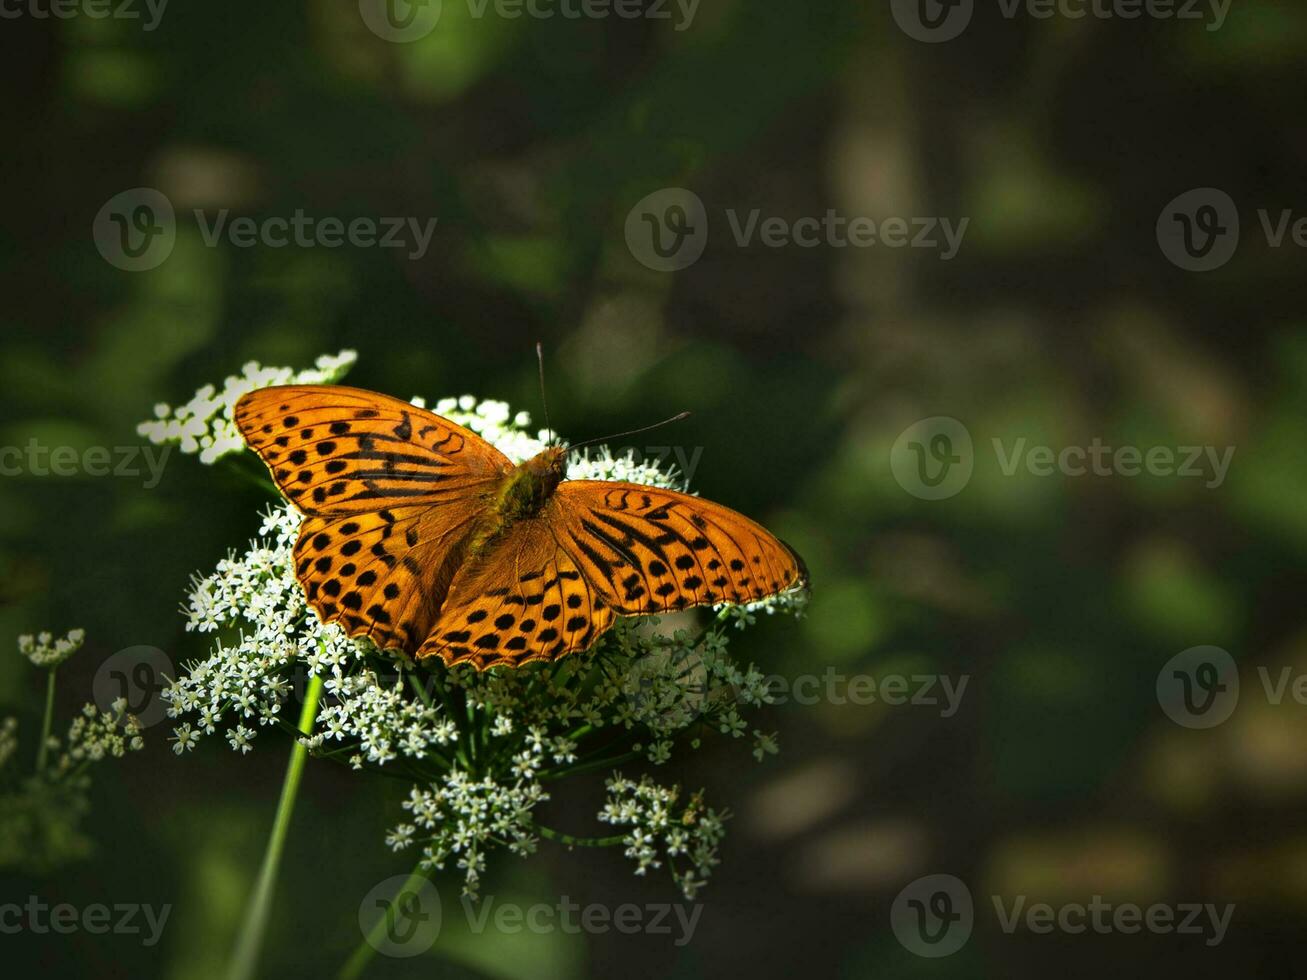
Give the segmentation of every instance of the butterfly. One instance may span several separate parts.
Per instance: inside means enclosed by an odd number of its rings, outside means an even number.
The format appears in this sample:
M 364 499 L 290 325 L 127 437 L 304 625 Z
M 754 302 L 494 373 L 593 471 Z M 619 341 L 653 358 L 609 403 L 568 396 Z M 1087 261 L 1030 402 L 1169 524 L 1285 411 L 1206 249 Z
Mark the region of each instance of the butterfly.
M 263 459 L 282 494 L 305 515 L 294 549 L 295 575 L 322 621 L 339 623 L 349 636 L 365 636 L 381 649 L 399 649 L 421 660 L 437 655 L 447 665 L 470 663 L 478 669 L 555 659 L 589 648 L 621 616 L 647 615 L 703 605 L 752 602 L 808 583 L 805 566 L 795 552 L 763 527 L 729 508 L 687 494 L 626 482 L 566 479 L 568 448 L 554 444 L 519 465 L 472 431 L 403 400 L 361 389 L 330 385 L 293 385 L 256 389 L 237 401 L 233 417 L 248 445 Z

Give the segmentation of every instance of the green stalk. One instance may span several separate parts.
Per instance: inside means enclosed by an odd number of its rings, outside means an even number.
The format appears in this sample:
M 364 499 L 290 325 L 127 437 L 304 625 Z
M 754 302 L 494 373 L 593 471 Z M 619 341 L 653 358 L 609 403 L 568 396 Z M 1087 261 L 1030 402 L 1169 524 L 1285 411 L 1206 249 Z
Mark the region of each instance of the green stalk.
M 377 946 L 393 926 L 398 897 L 411 890 L 416 891 L 427 878 L 428 874 L 418 862 L 387 905 L 386 913 L 378 918 L 364 938 L 355 949 L 338 974 L 338 980 L 356 980 L 376 951 Z
M 550 782 L 564 777 L 608 767 L 618 766 L 641 757 L 639 752 L 631 751 L 622 755 L 594 760 L 590 762 L 580 763 L 561 769 L 546 771 L 540 774 L 538 778 L 540 782 Z
M 57 667 L 52 666 L 48 672 L 45 704 L 41 735 L 36 763 L 36 775 L 41 775 L 44 771 L 46 764 L 48 749 L 48 743 L 52 726 L 55 688 Z
M 615 846 L 624 842 L 626 838 L 626 834 L 620 834 L 596 838 L 585 838 L 577 837 L 556 831 L 539 824 L 533 824 L 533 827 L 543 838 L 570 846 L 599 847 Z
M 229 980 L 250 980 L 254 975 L 269 917 L 275 883 L 294 805 L 308 752 L 297 738 L 293 746 L 272 828 L 255 891 L 239 936 L 228 975 Z M 310 679 L 297 728 L 305 737 L 311 733 L 323 687 L 323 678 L 314 674 Z

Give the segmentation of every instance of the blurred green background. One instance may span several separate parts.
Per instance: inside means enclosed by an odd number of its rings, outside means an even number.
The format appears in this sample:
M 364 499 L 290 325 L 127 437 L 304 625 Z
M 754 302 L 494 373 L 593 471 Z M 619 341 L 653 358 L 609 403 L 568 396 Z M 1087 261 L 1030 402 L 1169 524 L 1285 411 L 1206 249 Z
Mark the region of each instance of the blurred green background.
M 695 488 L 764 521 L 806 556 L 815 587 L 808 619 L 767 621 L 741 639 L 740 653 L 785 676 L 939 674 L 970 679 L 957 713 L 913 705 L 787 704 L 763 712 L 783 751 L 760 766 L 725 741 L 671 770 L 735 814 L 695 939 L 679 949 L 662 936 L 469 935 L 450 925 L 427 957 L 372 962 L 373 977 L 922 977 L 1296 974 L 1307 903 L 1307 706 L 1265 697 L 1256 669 L 1307 671 L 1304 254 L 1299 246 L 1268 247 L 1255 212 L 1307 208 L 1301 116 L 1307 12 L 1299 2 L 1237 0 L 1219 31 L 1195 21 L 1012 16 L 983 1 L 961 37 L 935 45 L 908 38 L 885 2 L 702 0 L 684 31 L 672 20 L 473 17 L 463 0 L 445 0 L 436 29 L 413 43 L 390 43 L 369 30 L 356 2 L 172 2 L 153 31 L 128 18 L 8 16 L 0 27 L 6 94 L 0 445 L 136 445 L 136 422 L 255 360 L 298 367 L 346 346 L 361 353 L 350 383 L 403 396 L 473 393 L 538 413 L 533 342 L 544 341 L 553 424 L 574 440 L 638 426 L 689 408 L 691 420 L 625 445 L 702 447 Z M 96 854 L 51 876 L 0 872 L 0 900 L 173 904 L 158 947 L 125 936 L 0 935 L 0 954 L 22 974 L 202 978 L 221 971 L 262 853 L 289 744 L 268 733 L 242 758 L 214 739 L 179 761 L 156 725 L 144 752 L 98 770 L 89 822 Z M 89 646 L 60 671 L 62 718 L 87 699 L 97 661 L 125 646 L 154 644 L 180 663 L 206 649 L 177 612 L 189 578 L 256 533 L 261 496 L 232 477 L 174 453 L 157 488 L 126 478 L 7 476 L 0 480 L 0 644 L 32 630 L 86 627 Z M 329 976 L 358 941 L 357 902 L 375 883 L 410 866 L 382 845 L 405 788 L 310 762 L 278 893 L 263 975 Z M 991 909 L 991 893 L 1040 901 L 1235 902 L 1230 932 L 1214 947 L 1193 936 L 1003 933 Z M 1003 475 L 990 440 L 1084 447 L 1096 437 L 1110 445 L 1236 447 L 1227 479 Z M 206 246 L 192 209 L 233 215 L 439 218 L 430 250 Z M 667 877 L 636 878 L 618 851 L 568 851 L 547 844 L 533 861 L 497 860 L 485 891 L 512 901 L 666 902 L 678 899 Z M 723 214 L 969 217 L 956 258 L 917 248 L 737 245 Z M 919 959 L 894 940 L 889 907 L 908 881 L 939 872 L 963 878 L 978 902 L 972 940 L 949 958 Z M 1242 697 L 1227 723 L 1198 731 L 1168 721 L 1155 696 L 1159 669 L 1178 652 L 1203 643 L 1224 647 L 1241 665 Z M 1234 259 L 1209 274 L 1177 269 L 1157 245 L 1158 214 L 1194 187 L 1221 188 L 1239 205 L 1245 233 Z M 91 222 L 108 199 L 137 186 L 160 189 L 178 210 L 175 250 L 157 269 L 123 273 L 96 252 Z M 889 450 L 906 426 L 934 415 L 961 419 L 976 444 L 973 479 L 948 500 L 919 500 L 893 477 Z M 676 273 L 647 269 L 627 246 L 623 227 L 635 202 L 664 187 L 689 188 L 704 202 L 711 231 L 702 258 Z M 0 657 L 0 705 L 21 719 L 26 753 L 40 716 L 41 678 L 15 653 Z M 597 780 L 552 802 L 558 825 L 582 827 L 599 794 Z

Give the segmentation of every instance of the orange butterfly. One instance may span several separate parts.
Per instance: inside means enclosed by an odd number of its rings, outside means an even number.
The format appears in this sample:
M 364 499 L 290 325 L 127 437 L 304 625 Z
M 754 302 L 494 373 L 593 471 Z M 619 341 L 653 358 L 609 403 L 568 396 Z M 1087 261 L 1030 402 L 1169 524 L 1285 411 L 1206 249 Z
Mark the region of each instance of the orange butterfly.
M 643 615 L 723 602 L 742 603 L 776 594 L 806 581 L 805 565 L 793 551 L 761 526 L 726 507 L 683 493 L 625 482 L 565 480 L 568 448 L 554 445 L 517 466 L 488 442 L 455 423 L 399 399 L 352 387 L 308 385 L 264 388 L 241 397 L 234 418 L 249 446 L 263 459 L 282 493 L 306 515 L 294 551 L 297 577 L 322 620 L 339 622 L 350 636 L 367 636 L 380 648 L 398 648 L 421 659 L 438 654 L 446 664 L 469 662 L 479 669 L 557 658 L 589 648 L 619 615 Z

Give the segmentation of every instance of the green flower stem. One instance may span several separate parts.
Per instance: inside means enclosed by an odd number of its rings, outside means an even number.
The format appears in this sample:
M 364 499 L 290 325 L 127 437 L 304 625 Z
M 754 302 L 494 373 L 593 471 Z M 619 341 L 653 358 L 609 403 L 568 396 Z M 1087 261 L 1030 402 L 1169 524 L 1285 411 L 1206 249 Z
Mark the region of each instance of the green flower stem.
M 254 975 L 269 917 L 276 877 L 308 751 L 296 738 L 287 769 L 276 814 L 255 891 L 239 937 L 228 976 L 230 980 L 248 980 Z M 297 729 L 306 737 L 311 733 L 324 683 L 321 676 L 315 675 L 310 677 Z
M 580 763 L 561 769 L 544 772 L 538 777 L 540 782 L 552 781 L 579 773 L 607 767 L 617 766 L 641 757 L 641 753 L 632 751 L 619 756 L 594 760 L 590 762 Z
M 36 775 L 42 774 L 45 769 L 48 751 L 48 744 L 52 727 L 57 666 L 52 666 L 48 672 L 45 704 L 41 735 L 36 763 Z
M 394 916 L 399 897 L 410 891 L 417 891 L 430 873 L 423 869 L 420 860 L 388 904 L 385 915 L 378 917 L 368 933 L 355 949 L 338 974 L 338 980 L 355 980 L 362 974 L 363 970 L 374 954 L 378 946 L 393 927 Z
M 607 847 L 619 845 L 625 841 L 627 835 L 621 834 L 595 838 L 585 838 L 577 837 L 556 831 L 539 824 L 534 824 L 533 827 L 543 838 L 570 846 L 597 847 Z

